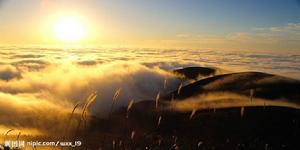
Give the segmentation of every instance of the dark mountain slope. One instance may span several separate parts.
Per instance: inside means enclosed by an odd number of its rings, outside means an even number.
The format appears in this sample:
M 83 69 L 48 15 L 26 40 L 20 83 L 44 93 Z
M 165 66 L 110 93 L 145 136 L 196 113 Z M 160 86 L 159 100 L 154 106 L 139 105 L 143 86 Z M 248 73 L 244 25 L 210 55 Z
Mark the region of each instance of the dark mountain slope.
M 187 68 L 178 69 L 173 71 L 174 73 L 179 75 L 183 77 L 185 79 L 190 79 L 197 80 L 199 76 L 200 77 L 203 77 L 213 75 L 215 75 L 216 71 L 216 69 L 215 68 L 203 67 L 185 67 Z
M 300 98 L 300 81 L 293 79 L 275 75 L 258 72 L 242 72 L 240 73 L 235 73 L 220 75 L 203 79 L 183 87 L 180 90 L 180 92 L 177 90 L 163 98 L 169 100 L 173 97 L 172 96 L 176 99 L 183 99 L 201 94 L 205 94 L 215 92 L 229 92 L 244 95 L 250 95 L 251 91 L 252 91 L 254 97 L 270 99 L 285 99 L 297 102 Z

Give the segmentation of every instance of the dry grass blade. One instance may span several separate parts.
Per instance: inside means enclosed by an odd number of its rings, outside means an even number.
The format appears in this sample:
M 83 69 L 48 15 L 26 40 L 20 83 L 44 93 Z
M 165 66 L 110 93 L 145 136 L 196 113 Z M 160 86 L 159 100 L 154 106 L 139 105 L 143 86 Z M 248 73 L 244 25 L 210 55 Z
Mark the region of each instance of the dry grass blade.
M 113 149 L 115 149 L 116 145 L 116 141 L 114 140 L 113 139 L 112 144 Z
M 167 76 L 164 80 L 164 89 L 168 88 L 167 87 Z
M 115 103 L 120 94 L 121 88 L 117 89 L 112 99 L 112 103 L 109 114 L 109 118 L 111 118 L 111 114 L 112 114 Z
M 21 132 L 19 132 L 17 137 L 17 141 L 19 141 L 19 137 L 20 139 Z
M 181 91 L 183 84 L 181 83 L 178 88 L 177 95 L 179 95 Z
M 15 129 L 10 129 L 5 133 L 4 140 L 5 142 L 6 140 L 6 138 L 8 134 L 14 130 Z
M 75 140 L 77 136 L 79 128 L 80 128 L 82 120 L 83 122 L 84 120 L 84 128 L 86 128 L 86 118 L 85 118 L 87 110 L 91 103 L 96 99 L 97 95 L 97 94 L 98 93 L 94 92 L 90 94 L 86 100 L 85 104 L 83 106 L 81 117 L 79 120 L 78 124 L 75 131 L 75 135 L 73 140 Z M 78 103 L 78 106 L 75 106 L 72 111 L 72 113 L 74 113 L 76 109 L 79 105 Z M 86 140 L 88 139 L 86 138 L 85 138 Z M 86 134 L 85 136 L 87 136 Z M 73 147 L 72 149 L 74 149 Z M 87 144 L 87 141 L 86 142 Z
M 195 114 L 197 110 L 198 109 L 193 109 L 191 113 L 189 118 L 192 119 Z
M 127 111 L 126 118 L 130 117 L 129 116 L 129 112 L 132 107 L 134 103 L 134 100 L 131 100 L 128 105 L 127 107 Z
M 267 144 L 265 144 L 265 150 L 269 150 L 269 147 L 268 149 L 269 145 Z
M 134 100 L 131 100 L 128 105 L 127 108 L 127 112 L 129 112 L 129 111 L 132 107 L 134 103 Z
M 94 91 L 89 97 L 87 100 L 86 106 L 86 110 L 92 102 L 96 99 L 97 95 L 96 91 L 95 93 Z
M 84 106 L 82 113 L 82 116 L 81 116 L 84 121 L 84 128 L 86 129 L 87 124 L 86 115 L 88 108 L 93 101 L 94 103 L 95 98 L 96 100 L 97 94 L 96 92 L 93 92 L 87 99 Z M 85 134 L 85 143 L 87 143 L 87 134 Z M 79 125 L 80 127 L 80 124 Z
M 244 115 L 244 111 L 245 111 L 244 107 L 241 107 L 240 114 L 242 118 Z
M 131 139 L 133 140 L 135 136 L 135 134 L 136 134 L 134 130 L 131 132 Z
M 80 106 L 80 103 L 77 103 L 74 107 L 68 120 L 67 124 L 66 129 L 63 135 L 64 135 L 63 137 L 63 141 L 65 139 L 65 133 L 66 135 L 69 131 L 69 130 L 71 123 L 73 117 L 76 109 Z
M 5 137 L 6 136 L 15 129 L 10 129 L 5 133 Z
M 76 109 L 76 108 L 81 104 L 77 103 L 72 110 L 71 114 L 69 118 L 66 126 L 66 130 L 64 130 L 63 134 L 62 141 L 64 141 L 66 137 L 66 134 L 70 133 L 69 132 L 69 128 L 71 124 L 71 121 L 73 117 L 73 115 Z M 63 150 L 63 147 L 61 147 L 61 150 Z
M 159 102 L 160 96 L 160 92 L 158 92 L 158 94 L 156 96 L 155 102 L 156 106 L 155 104 L 157 110 Z
M 113 101 L 116 101 L 120 94 L 121 90 L 121 88 L 117 89 L 113 97 Z
M 200 140 L 197 144 L 198 148 L 203 144 L 202 140 L 201 142 Z
M 253 101 L 254 91 L 252 88 L 250 91 L 250 101 Z
M 84 118 L 86 112 L 91 103 L 96 99 L 97 95 L 97 94 L 98 93 L 94 92 L 90 95 L 89 96 L 87 99 L 83 108 L 82 114 L 82 118 Z
M 69 123 L 71 121 L 74 115 L 75 111 L 80 105 L 80 103 L 77 103 L 74 107 L 71 113 L 69 120 Z
M 159 126 L 161 124 L 162 116 L 159 116 L 157 126 Z

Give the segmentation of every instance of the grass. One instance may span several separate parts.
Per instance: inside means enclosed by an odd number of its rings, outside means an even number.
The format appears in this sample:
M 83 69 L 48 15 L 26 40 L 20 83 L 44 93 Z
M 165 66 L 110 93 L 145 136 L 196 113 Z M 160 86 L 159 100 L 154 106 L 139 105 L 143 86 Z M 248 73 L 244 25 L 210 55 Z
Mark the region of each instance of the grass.
M 190 118 L 188 119 L 178 118 L 174 119 L 170 114 L 159 114 L 158 118 L 156 118 L 156 128 L 151 133 L 144 136 L 140 135 L 143 134 L 140 129 L 128 127 L 127 130 L 131 129 L 128 135 L 126 132 L 122 133 L 118 132 L 119 136 L 115 136 L 111 133 L 112 134 L 107 134 L 109 131 L 103 133 L 106 133 L 103 140 L 102 138 L 97 140 L 94 138 L 103 136 L 101 132 L 96 132 L 91 134 L 88 132 L 86 127 L 82 130 L 84 135 L 82 140 L 85 140 L 85 144 L 91 143 L 88 145 L 83 145 L 85 146 L 78 149 L 91 149 L 91 145 L 95 146 L 95 142 L 102 145 L 97 147 L 101 147 L 104 149 L 132 149 L 143 148 L 143 146 L 147 146 L 151 149 L 213 149 L 214 146 L 221 146 L 219 145 L 214 145 L 214 143 L 210 143 L 207 139 L 200 139 L 205 135 L 192 135 L 189 138 L 187 135 L 176 133 L 166 133 L 166 127 L 172 127 L 168 125 L 177 120 L 186 121 L 183 123 L 179 123 L 179 125 L 187 125 L 187 126 L 199 124 L 197 127 L 210 128 L 210 125 L 205 124 L 206 121 L 212 121 L 214 117 L 210 117 L 206 114 L 193 108 L 192 112 L 186 114 L 181 117 Z M 95 101 L 97 94 L 93 93 L 89 95 L 85 103 L 82 107 L 82 112 L 80 116 L 81 120 L 86 121 L 88 114 L 88 109 L 91 103 Z M 130 100 L 126 108 L 125 107 L 125 112 L 128 113 L 132 110 L 134 104 L 134 100 Z M 229 141 L 228 145 L 235 144 L 235 146 L 230 146 L 231 148 L 240 149 L 244 146 L 236 142 Z M 69 120 L 74 119 L 75 111 L 82 105 L 76 104 L 72 110 Z M 265 149 L 272 149 L 273 144 L 269 144 L 263 143 Z M 240 113 L 241 117 L 244 117 L 244 107 L 240 107 Z M 116 124 L 108 122 L 102 122 L 109 124 L 113 129 Z M 190 127 L 190 129 L 186 129 L 187 131 L 191 129 L 198 133 L 198 131 L 194 127 Z M 204 119 L 199 120 L 199 115 L 204 114 Z M 10 129 L 12 130 L 7 131 L 5 135 L 7 135 L 14 130 Z M 76 135 L 75 138 L 81 139 L 83 137 Z M 137 116 L 136 111 L 133 111 L 135 117 Z M 247 122 L 247 116 L 243 120 Z M 216 116 L 223 113 L 220 111 Z M 215 123 L 212 123 L 212 126 L 215 126 Z M 171 126 L 177 126 L 175 123 Z M 202 134 L 206 134 L 202 130 Z M 161 116 L 164 115 L 164 118 Z M 210 118 L 209 120 L 206 119 Z M 120 135 L 123 134 L 124 136 Z
M 162 116 L 159 116 L 157 126 L 159 126 L 161 124 Z
M 126 118 L 129 118 L 129 113 L 134 103 L 134 100 L 130 100 L 129 105 L 128 103 L 127 109 Z
M 179 86 L 177 91 L 177 95 L 181 95 L 180 94 L 183 84 L 181 83 Z
M 245 108 L 243 107 L 241 107 L 240 112 L 241 117 L 243 117 L 245 112 Z
M 155 99 L 155 108 L 157 109 L 159 104 L 160 94 L 160 92 L 158 92 Z
M 6 141 L 7 136 L 10 132 L 14 131 L 14 129 L 10 129 L 5 133 L 4 137 L 4 141 Z
M 189 119 L 192 119 L 196 113 L 197 109 L 193 109 L 189 117 Z
M 110 119 L 113 112 L 114 106 L 118 97 L 119 97 L 121 90 L 121 88 L 119 88 L 115 91 L 115 95 L 114 93 L 112 100 L 112 103 L 109 114 L 109 117 Z
M 90 94 L 86 100 L 84 104 L 82 109 L 81 118 L 80 118 L 77 126 L 75 131 L 75 135 L 73 141 L 75 141 L 77 137 L 81 124 L 82 120 L 84 123 L 84 130 L 86 130 L 87 124 L 87 115 L 88 107 L 93 103 L 97 96 L 97 94 L 98 93 L 94 92 Z M 76 104 L 72 111 L 71 116 L 72 117 L 76 109 L 79 105 L 78 103 L 78 105 Z M 85 134 L 85 141 L 87 144 L 87 134 Z

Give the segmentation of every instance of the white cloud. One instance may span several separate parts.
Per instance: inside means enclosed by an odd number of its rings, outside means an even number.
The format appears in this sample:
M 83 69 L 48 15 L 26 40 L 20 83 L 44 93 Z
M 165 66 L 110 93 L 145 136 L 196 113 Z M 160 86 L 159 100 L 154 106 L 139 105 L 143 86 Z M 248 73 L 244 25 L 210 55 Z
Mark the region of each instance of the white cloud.
M 187 38 L 191 37 L 190 34 L 177 34 L 176 37 L 181 38 Z
M 98 91 L 98 97 L 88 110 L 93 114 L 99 116 L 104 116 L 108 113 L 112 102 L 112 98 L 116 89 L 121 88 L 120 98 L 118 98 L 116 107 L 125 106 L 132 98 L 136 101 L 148 99 L 154 99 L 159 90 L 162 95 L 167 92 L 178 88 L 180 81 L 172 76 L 168 71 L 181 67 L 196 66 L 209 66 L 239 71 L 244 70 L 250 70 L 261 71 L 291 76 L 293 73 L 299 76 L 300 72 L 299 64 L 300 60 L 299 54 L 292 54 L 261 53 L 245 51 L 200 50 L 187 49 L 183 50 L 165 49 L 103 49 L 99 48 L 87 49 L 83 48 L 67 50 L 63 49 L 45 49 L 16 47 L 11 50 L 6 50 L 9 48 L 1 47 L 0 56 L 5 63 L 0 65 L 0 106 L 4 106 L 0 111 L 0 121 L 6 126 L 25 128 L 39 128 L 42 130 L 52 127 L 43 123 L 55 122 L 60 126 L 66 121 L 57 118 L 64 116 L 71 111 L 74 104 L 79 101 L 83 102 L 88 95 L 93 91 Z M 242 40 L 247 41 L 248 37 L 254 34 L 242 33 L 234 33 L 227 37 L 230 41 Z M 224 39 L 214 37 L 210 37 L 210 39 L 202 42 L 220 42 Z M 164 80 L 168 76 L 168 89 L 163 88 Z M 44 57 L 37 57 L 31 54 L 42 54 Z M 50 117 L 40 118 L 46 114 Z M 26 51 L 29 55 L 21 55 Z M 25 120 L 30 120 L 30 122 L 25 122 Z M 34 120 L 37 118 L 41 120 Z
M 290 23 L 284 26 L 271 27 L 270 30 L 273 32 L 298 32 L 299 34 L 300 30 L 300 23 Z
M 91 108 L 91 111 L 100 116 L 104 116 L 108 113 L 108 109 L 112 102 L 111 100 L 116 89 L 121 88 L 122 90 L 118 101 L 117 106 L 125 105 L 132 99 L 138 100 L 153 99 L 159 90 L 162 94 L 175 88 L 180 83 L 171 74 L 158 68 L 152 68 L 152 69 L 137 63 L 127 63 L 120 61 L 101 65 L 97 65 L 92 67 L 84 67 L 71 63 L 62 64 L 58 66 L 56 65 L 52 65 L 39 71 L 30 72 L 22 72 L 22 78 L 17 80 L 5 81 L 0 81 L 0 91 L 13 94 L 20 94 L 25 93 L 30 94 L 38 94 L 39 96 L 55 103 L 57 102 L 70 104 L 74 104 L 79 100 L 83 101 L 87 95 L 93 91 L 98 91 L 99 96 Z M 168 78 L 168 82 L 169 84 L 168 89 L 164 90 L 163 85 L 165 78 Z
M 255 51 L 264 50 L 282 51 L 291 50 L 300 50 L 300 23 L 290 23 L 283 26 L 265 27 L 254 28 L 247 31 L 234 32 L 223 35 L 218 35 L 214 36 L 210 35 L 209 36 L 205 35 L 190 35 L 183 40 L 179 39 L 175 39 L 165 40 L 164 44 L 168 47 L 189 47 L 203 49 L 220 49 L 233 50 L 237 49 L 252 50 L 257 50 Z

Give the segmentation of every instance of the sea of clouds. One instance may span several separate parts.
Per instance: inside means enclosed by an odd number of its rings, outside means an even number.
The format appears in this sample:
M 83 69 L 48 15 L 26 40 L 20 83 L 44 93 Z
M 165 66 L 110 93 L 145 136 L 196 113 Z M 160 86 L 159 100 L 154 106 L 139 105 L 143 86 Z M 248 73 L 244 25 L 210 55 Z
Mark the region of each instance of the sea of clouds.
M 169 72 L 175 69 L 191 66 L 206 66 L 219 68 L 232 71 L 259 71 L 281 75 L 300 79 L 300 53 L 292 52 L 262 52 L 240 51 L 198 50 L 140 49 L 116 48 L 112 49 L 102 48 L 57 48 L 37 47 L 3 46 L 0 50 L 0 125 L 9 128 L 17 127 L 28 128 L 44 128 L 48 130 L 52 127 L 58 125 L 57 122 L 78 103 L 83 103 L 90 93 L 96 91 L 98 96 L 89 109 L 90 113 L 99 117 L 104 117 L 109 113 L 112 102 L 112 98 L 117 89 L 121 89 L 115 108 L 116 109 L 121 106 L 126 106 L 130 100 L 136 101 L 154 99 L 159 91 L 161 96 L 173 90 L 177 89 L 181 81 Z M 166 79 L 167 86 L 163 87 Z

